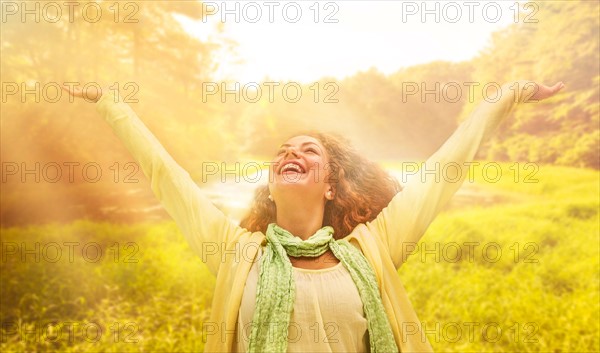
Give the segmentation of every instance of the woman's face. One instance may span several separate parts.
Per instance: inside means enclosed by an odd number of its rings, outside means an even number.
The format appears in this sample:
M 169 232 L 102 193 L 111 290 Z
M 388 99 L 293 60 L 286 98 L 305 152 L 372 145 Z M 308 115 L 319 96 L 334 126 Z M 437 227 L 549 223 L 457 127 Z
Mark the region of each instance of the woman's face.
M 319 197 L 319 193 L 323 198 L 329 189 L 329 185 L 326 180 L 327 174 L 331 172 L 328 157 L 325 149 L 318 139 L 308 136 L 300 135 L 290 139 L 280 146 L 270 166 L 269 187 L 271 194 L 276 202 L 287 192 L 300 192 L 307 197 L 312 196 Z

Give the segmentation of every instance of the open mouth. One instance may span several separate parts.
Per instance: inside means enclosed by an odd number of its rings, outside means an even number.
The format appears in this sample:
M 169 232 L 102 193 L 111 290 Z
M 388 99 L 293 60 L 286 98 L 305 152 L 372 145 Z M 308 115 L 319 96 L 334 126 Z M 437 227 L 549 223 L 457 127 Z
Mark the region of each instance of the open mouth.
M 280 174 L 292 173 L 296 173 L 305 174 L 305 169 L 297 162 L 292 161 L 284 163 L 280 169 Z

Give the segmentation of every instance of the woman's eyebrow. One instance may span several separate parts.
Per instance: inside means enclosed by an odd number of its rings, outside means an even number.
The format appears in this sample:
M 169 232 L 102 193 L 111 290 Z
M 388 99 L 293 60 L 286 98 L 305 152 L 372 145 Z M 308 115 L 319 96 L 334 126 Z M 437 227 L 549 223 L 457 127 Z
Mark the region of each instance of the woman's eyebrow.
M 318 148 L 318 145 L 314 142 L 305 142 L 300 145 L 303 146 L 309 144 L 313 144 L 317 146 Z M 290 146 L 292 145 L 285 143 L 280 146 L 280 148 Z

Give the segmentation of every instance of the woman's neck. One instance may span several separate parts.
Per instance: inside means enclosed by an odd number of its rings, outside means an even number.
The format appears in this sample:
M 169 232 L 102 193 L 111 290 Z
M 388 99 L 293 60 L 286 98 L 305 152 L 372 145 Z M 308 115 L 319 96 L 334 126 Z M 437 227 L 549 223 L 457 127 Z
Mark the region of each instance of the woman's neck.
M 323 206 L 316 206 L 308 207 L 305 203 L 304 207 L 293 206 L 289 204 L 287 205 L 277 205 L 277 214 L 276 221 L 277 225 L 304 240 L 315 234 L 318 230 L 322 228 L 324 210 Z

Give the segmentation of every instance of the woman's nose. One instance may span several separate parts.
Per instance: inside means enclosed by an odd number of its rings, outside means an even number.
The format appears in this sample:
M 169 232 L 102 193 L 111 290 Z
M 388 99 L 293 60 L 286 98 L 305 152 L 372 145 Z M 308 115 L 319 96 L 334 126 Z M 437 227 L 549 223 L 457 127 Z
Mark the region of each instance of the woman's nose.
M 284 156 L 285 157 L 287 157 L 291 152 L 296 158 L 298 155 L 298 153 L 295 148 L 294 148 L 290 146 L 291 147 L 287 147 L 286 152 Z

